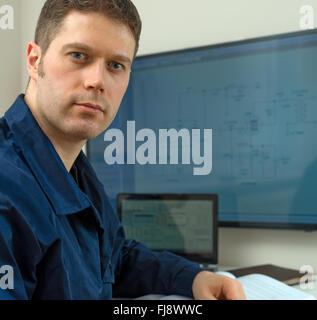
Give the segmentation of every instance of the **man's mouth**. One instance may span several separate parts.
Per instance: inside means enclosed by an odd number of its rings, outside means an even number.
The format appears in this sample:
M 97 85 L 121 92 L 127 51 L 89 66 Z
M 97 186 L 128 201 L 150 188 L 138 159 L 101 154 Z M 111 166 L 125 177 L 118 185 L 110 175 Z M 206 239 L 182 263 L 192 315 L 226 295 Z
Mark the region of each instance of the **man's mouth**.
M 89 103 L 83 102 L 85 103 L 75 103 L 76 106 L 80 107 L 82 111 L 90 113 L 95 114 L 102 112 L 104 112 L 103 108 L 100 105 L 96 104 Z

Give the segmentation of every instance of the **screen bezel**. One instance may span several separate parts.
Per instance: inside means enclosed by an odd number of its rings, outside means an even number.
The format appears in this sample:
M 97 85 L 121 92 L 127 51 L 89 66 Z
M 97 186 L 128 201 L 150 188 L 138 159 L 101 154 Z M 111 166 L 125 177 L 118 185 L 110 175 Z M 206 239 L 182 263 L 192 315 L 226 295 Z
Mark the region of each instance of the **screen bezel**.
M 187 259 L 201 263 L 218 264 L 218 195 L 214 194 L 137 194 L 119 193 L 117 196 L 117 214 L 121 222 L 122 220 L 122 205 L 123 201 L 128 200 L 201 200 L 210 201 L 212 205 L 211 220 L 212 218 L 213 226 L 212 252 L 208 253 L 203 253 L 191 254 L 174 250 L 167 250 L 170 252 L 174 253 L 183 257 Z
M 250 38 L 242 40 L 231 41 L 218 43 L 209 45 L 198 46 L 185 48 L 184 49 L 168 50 L 160 52 L 151 53 L 147 54 L 137 55 L 134 60 L 135 61 L 143 59 L 159 57 L 169 55 L 174 55 L 187 53 L 191 53 L 196 51 L 200 51 L 227 47 L 245 45 L 254 43 L 259 42 L 284 39 L 301 36 L 313 35 L 317 35 L 317 28 L 312 29 L 285 33 L 280 33 L 272 35 L 263 36 Z M 132 73 L 133 71 L 133 63 L 132 65 Z

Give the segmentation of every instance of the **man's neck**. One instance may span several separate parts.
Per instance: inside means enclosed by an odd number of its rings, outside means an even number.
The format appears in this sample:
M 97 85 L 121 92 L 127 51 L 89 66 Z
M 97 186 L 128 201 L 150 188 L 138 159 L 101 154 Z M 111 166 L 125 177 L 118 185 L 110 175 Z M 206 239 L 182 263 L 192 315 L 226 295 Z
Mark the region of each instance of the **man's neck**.
M 48 137 L 53 145 L 55 149 L 62 161 L 67 171 L 70 172 L 71 169 L 75 161 L 82 149 L 85 143 L 85 141 L 80 142 L 76 143 L 63 140 L 55 137 L 50 137 L 48 134 Z

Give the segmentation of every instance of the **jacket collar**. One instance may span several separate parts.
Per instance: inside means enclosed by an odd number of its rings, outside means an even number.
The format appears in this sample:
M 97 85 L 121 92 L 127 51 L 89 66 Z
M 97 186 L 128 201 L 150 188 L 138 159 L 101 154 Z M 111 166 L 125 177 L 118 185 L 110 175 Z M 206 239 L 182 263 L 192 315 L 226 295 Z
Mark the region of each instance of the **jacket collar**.
M 92 205 L 86 194 L 82 192 L 66 169 L 62 161 L 48 138 L 41 129 L 32 114 L 24 99 L 24 95 L 20 95 L 16 100 L 9 110 L 5 113 L 4 117 L 14 137 L 14 141 L 21 150 L 24 157 L 35 178 L 41 186 L 52 205 L 56 214 L 61 215 L 72 214 L 83 210 Z M 82 159 L 86 157 L 82 152 L 74 164 L 79 168 L 87 163 Z

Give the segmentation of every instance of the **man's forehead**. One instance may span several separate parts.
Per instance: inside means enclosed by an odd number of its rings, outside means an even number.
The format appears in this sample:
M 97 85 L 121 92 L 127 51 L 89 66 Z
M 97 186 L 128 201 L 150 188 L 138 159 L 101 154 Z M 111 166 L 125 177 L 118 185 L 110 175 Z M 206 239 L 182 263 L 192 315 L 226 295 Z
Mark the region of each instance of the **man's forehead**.
M 70 31 L 73 32 L 78 32 L 82 33 L 86 31 L 88 32 L 92 32 L 96 34 L 98 32 L 103 33 L 107 33 L 109 27 L 111 26 L 112 28 L 117 30 L 117 32 L 122 34 L 124 31 L 128 34 L 133 38 L 133 34 L 127 25 L 119 21 L 97 12 L 84 12 L 72 10 L 67 15 L 64 19 L 61 25 L 61 31 L 64 32 Z
M 55 38 L 56 42 L 64 48 L 73 46 L 79 48 L 92 51 L 93 50 L 100 50 L 106 45 L 109 40 L 113 47 L 113 49 L 119 49 L 118 55 L 122 50 L 121 54 L 127 56 L 131 52 L 131 57 L 133 59 L 136 42 L 132 33 L 128 26 L 113 19 L 109 18 L 102 14 L 94 12 L 87 12 L 83 13 L 78 11 L 71 11 L 65 18 L 58 33 Z

